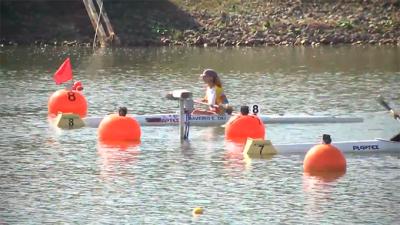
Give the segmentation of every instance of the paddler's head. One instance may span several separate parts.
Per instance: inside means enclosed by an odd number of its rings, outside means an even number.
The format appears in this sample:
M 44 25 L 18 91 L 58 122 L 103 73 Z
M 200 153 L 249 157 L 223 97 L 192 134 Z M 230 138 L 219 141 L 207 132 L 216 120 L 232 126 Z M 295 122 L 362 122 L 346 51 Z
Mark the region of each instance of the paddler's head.
M 120 107 L 119 110 L 119 116 L 126 116 L 127 114 L 127 108 L 125 107 Z
M 205 83 L 211 87 L 215 85 L 222 87 L 222 85 L 217 73 L 217 72 L 211 69 L 207 69 L 203 71 L 203 72 L 200 76 Z
M 249 113 L 249 107 L 247 106 L 241 106 L 240 111 L 242 116 L 243 115 L 248 115 Z
M 326 134 L 323 134 L 322 141 L 323 144 L 331 144 L 332 141 L 330 135 Z

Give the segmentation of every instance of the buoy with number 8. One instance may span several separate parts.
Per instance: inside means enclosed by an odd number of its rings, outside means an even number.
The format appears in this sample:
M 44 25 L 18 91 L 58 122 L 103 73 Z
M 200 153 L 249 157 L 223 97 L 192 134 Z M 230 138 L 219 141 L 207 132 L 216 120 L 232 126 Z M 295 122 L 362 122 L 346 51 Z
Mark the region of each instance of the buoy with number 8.
M 245 142 L 248 138 L 259 139 L 265 139 L 265 128 L 264 124 L 258 116 L 254 115 L 249 115 L 249 106 L 241 106 L 241 115 L 232 116 L 226 124 L 225 129 L 225 139 L 236 142 Z
M 50 97 L 48 101 L 48 114 L 52 116 L 56 116 L 59 112 L 66 113 L 72 113 L 77 114 L 81 117 L 85 117 L 87 114 L 87 102 L 85 97 L 80 92 L 76 91 L 67 90 L 63 89 L 65 90 L 59 90 L 53 93 Z

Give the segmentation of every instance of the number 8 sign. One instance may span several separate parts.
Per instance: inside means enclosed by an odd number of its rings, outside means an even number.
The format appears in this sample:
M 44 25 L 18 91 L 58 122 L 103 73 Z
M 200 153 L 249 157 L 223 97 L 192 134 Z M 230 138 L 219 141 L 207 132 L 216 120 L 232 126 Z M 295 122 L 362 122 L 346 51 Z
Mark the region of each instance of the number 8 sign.
M 256 115 L 257 114 L 259 114 L 261 110 L 260 109 L 259 105 L 255 104 L 253 106 L 252 104 L 250 108 L 252 113 Z

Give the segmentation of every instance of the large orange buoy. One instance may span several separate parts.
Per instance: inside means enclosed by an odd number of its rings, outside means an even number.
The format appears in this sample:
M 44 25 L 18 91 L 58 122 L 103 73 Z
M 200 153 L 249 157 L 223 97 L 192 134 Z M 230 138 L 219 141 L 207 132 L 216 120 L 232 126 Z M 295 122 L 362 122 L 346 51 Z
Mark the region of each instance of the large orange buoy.
M 140 124 L 133 117 L 125 116 L 121 116 L 117 114 L 112 114 L 105 117 L 101 122 L 98 128 L 98 140 L 104 143 L 132 142 L 139 142 L 141 137 L 141 133 Z
M 51 95 L 48 101 L 48 114 L 54 116 L 58 114 L 59 112 L 66 113 L 72 113 L 77 114 L 81 117 L 85 117 L 87 114 L 87 103 L 86 99 L 81 93 L 77 91 L 63 90 L 58 90 Z
M 260 118 L 254 115 L 238 115 L 236 116 L 232 116 L 226 124 L 225 129 L 225 139 L 237 142 L 241 142 L 246 141 L 247 138 L 260 139 L 265 139 L 265 128 L 263 123 Z
M 329 172 L 327 173 L 338 172 L 346 172 L 346 160 L 343 154 L 339 149 L 334 146 L 330 144 L 320 144 L 311 148 L 307 153 L 303 162 L 303 167 L 304 171 L 311 174 L 316 173 L 324 173 Z

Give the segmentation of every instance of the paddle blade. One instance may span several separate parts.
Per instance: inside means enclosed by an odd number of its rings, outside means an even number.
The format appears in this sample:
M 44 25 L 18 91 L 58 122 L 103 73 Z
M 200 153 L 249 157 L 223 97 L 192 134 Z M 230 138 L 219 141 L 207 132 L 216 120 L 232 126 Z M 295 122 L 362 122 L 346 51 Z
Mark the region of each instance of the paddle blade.
M 393 110 L 392 109 L 388 104 L 383 98 L 382 96 L 379 96 L 377 100 L 379 104 L 383 106 L 383 107 L 389 111 Z
M 383 98 L 382 96 L 379 96 L 377 100 L 379 103 L 381 105 L 386 109 L 391 112 L 394 116 L 395 119 L 400 121 L 400 115 L 393 110 L 389 105 Z

